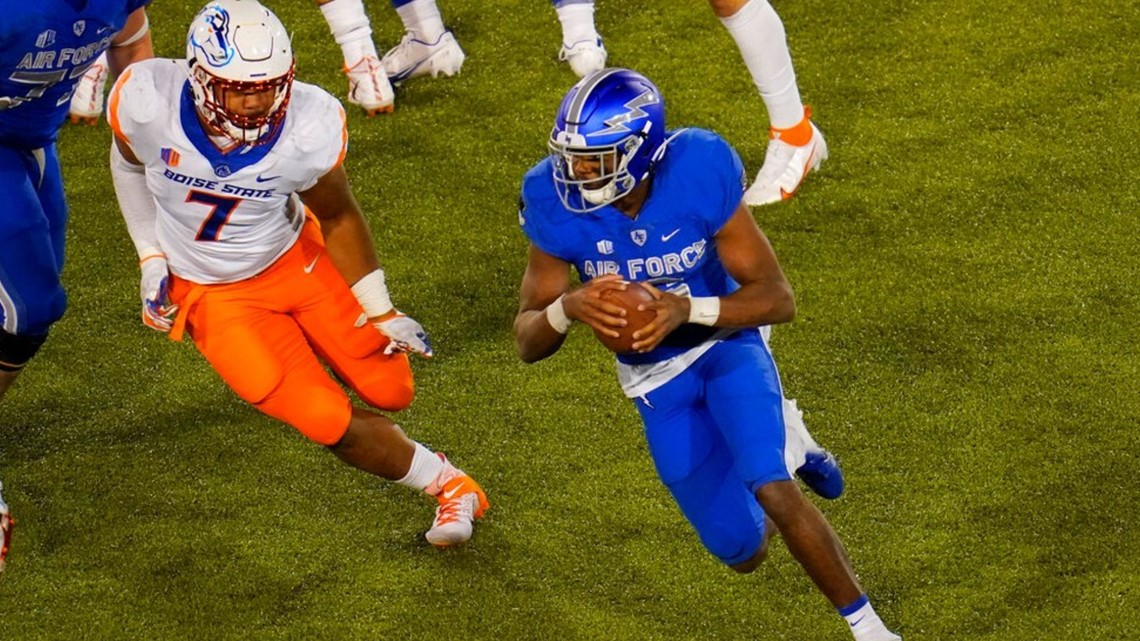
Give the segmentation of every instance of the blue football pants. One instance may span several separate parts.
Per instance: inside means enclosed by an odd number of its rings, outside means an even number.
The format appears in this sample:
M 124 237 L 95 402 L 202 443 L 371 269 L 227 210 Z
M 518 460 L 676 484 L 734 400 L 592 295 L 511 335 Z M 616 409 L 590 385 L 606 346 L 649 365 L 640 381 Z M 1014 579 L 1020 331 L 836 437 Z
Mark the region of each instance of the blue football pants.
M 58 158 L 54 144 L 39 150 L 31 151 L 0 146 L 0 327 L 9 334 L 34 336 L 46 334 L 50 326 L 64 314 L 66 299 L 60 280 L 63 265 L 67 211 Z
M 643 421 L 649 449 L 659 475 L 707 550 L 728 566 L 748 561 L 758 551 L 764 535 L 764 513 L 754 494 L 766 483 L 791 479 L 784 460 L 785 436 L 780 382 L 772 356 L 756 331 L 743 331 L 713 347 L 681 374 L 635 402 Z

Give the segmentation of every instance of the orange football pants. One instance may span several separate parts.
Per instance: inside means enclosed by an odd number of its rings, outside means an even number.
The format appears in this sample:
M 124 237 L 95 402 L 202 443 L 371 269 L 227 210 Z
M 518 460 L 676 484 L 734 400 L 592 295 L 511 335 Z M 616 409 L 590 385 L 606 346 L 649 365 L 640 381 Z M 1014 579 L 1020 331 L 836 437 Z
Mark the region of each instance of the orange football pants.
M 413 377 L 406 354 L 383 355 L 388 339 L 366 322 L 360 328 L 354 325 L 363 312 L 347 284 L 326 255 L 318 224 L 308 219 L 296 244 L 263 273 L 233 284 L 204 285 L 171 276 L 171 301 L 182 306 L 171 337 L 178 341 L 184 325 L 199 350 L 234 392 L 262 412 L 288 423 L 312 440 L 327 446 L 340 441 L 351 419 L 351 403 L 345 392 L 322 367 L 322 360 L 369 405 L 393 412 L 409 406 L 414 394 Z

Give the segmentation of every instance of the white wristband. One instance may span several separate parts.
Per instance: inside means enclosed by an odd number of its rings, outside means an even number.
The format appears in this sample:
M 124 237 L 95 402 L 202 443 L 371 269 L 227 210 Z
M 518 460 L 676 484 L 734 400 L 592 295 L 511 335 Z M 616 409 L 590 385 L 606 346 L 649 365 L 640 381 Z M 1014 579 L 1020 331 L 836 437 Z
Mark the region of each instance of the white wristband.
M 555 331 L 561 334 L 567 334 L 572 324 L 572 320 L 566 315 L 563 305 L 563 296 L 559 296 L 557 299 L 545 308 L 545 313 L 547 321 Z
M 368 318 L 376 318 L 390 312 L 394 307 L 390 299 L 383 270 L 378 268 L 365 276 L 352 285 L 351 289 Z
M 690 310 L 688 322 L 701 325 L 714 326 L 719 317 L 720 311 L 720 297 L 692 297 L 690 300 Z

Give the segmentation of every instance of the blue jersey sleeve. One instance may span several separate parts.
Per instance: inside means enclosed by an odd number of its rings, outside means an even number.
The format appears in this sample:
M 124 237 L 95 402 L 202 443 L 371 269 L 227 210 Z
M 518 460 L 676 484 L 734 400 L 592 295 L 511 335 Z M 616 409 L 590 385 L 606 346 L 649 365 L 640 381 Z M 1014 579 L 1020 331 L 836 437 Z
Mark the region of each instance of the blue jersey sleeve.
M 737 153 L 726 140 L 711 132 L 703 132 L 706 138 L 702 142 L 703 169 L 701 183 L 702 191 L 708 199 L 707 221 L 708 227 L 707 231 L 710 238 L 716 234 L 730 219 L 741 203 L 745 187 L 746 175 L 742 162 Z
M 549 161 L 544 160 L 531 169 L 524 177 L 519 202 L 518 218 L 520 227 L 531 243 L 547 254 L 568 262 L 573 262 L 566 239 L 559 229 L 557 222 L 564 210 L 554 190 Z

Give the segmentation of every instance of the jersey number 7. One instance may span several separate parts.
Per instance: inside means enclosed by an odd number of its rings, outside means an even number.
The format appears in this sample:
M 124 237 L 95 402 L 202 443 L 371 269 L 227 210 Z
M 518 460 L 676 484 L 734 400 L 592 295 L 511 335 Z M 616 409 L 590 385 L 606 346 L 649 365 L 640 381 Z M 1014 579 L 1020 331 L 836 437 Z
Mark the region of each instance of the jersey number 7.
M 242 199 L 217 195 L 213 193 L 194 190 L 189 192 L 185 202 L 201 203 L 211 207 L 210 213 L 203 222 L 194 240 L 201 241 L 217 241 L 222 227 L 227 223 L 231 214 L 242 201 Z

